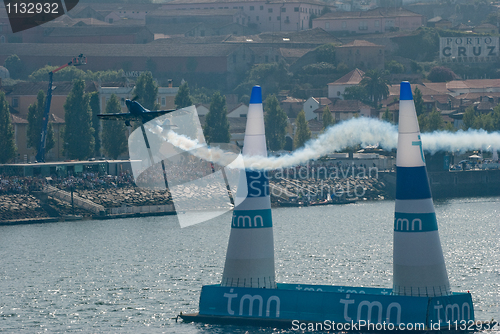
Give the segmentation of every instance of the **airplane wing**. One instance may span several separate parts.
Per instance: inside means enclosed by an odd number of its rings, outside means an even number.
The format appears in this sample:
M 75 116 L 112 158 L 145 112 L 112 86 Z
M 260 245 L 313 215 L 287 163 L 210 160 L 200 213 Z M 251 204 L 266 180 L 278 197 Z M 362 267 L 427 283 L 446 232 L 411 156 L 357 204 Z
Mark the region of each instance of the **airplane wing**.
M 141 114 L 141 115 L 143 118 L 144 122 L 149 121 L 155 118 L 171 112 L 175 111 L 173 108 L 172 110 L 168 110 L 152 111 L 148 111 Z
M 98 114 L 97 117 L 101 118 L 99 119 L 112 120 L 137 120 L 141 118 L 129 113 L 114 113 L 112 114 Z

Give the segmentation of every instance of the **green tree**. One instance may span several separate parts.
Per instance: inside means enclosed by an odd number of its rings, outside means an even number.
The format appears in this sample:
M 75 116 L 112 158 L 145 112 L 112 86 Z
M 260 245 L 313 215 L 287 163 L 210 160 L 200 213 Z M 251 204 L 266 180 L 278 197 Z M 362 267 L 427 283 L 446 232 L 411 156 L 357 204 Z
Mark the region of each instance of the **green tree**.
M 295 126 L 296 124 L 296 130 L 294 138 L 294 148 L 297 149 L 303 146 L 311 137 L 311 132 L 308 126 L 308 124 L 305 118 L 305 113 L 303 109 L 302 111 L 300 111 L 296 119 Z
M 143 72 L 138 78 L 135 86 L 134 93 L 137 97 L 137 101 L 141 104 L 146 108 L 150 110 L 158 110 L 159 104 L 157 103 L 158 87 L 157 83 L 153 79 L 151 72 Z
M 422 92 L 420 91 L 418 87 L 415 87 L 414 95 L 413 98 L 415 106 L 416 112 L 418 116 L 422 114 L 423 113 L 424 103 Z
M 430 81 L 435 82 L 447 82 L 453 80 L 458 77 L 452 70 L 446 67 L 442 66 L 436 66 L 431 69 L 431 70 L 428 76 L 427 77 Z
M 210 109 L 206 116 L 205 121 L 205 125 L 203 130 L 207 144 L 214 143 L 229 143 L 230 139 L 229 124 L 227 117 L 226 102 L 226 98 L 217 91 L 213 95 L 211 104 L 210 105 Z
M 427 116 L 427 120 L 426 124 L 427 128 L 426 127 L 426 132 L 431 132 L 435 131 L 440 130 L 443 128 L 443 123 L 444 125 L 443 119 L 440 113 L 435 109 L 433 109 Z
M 38 152 L 40 145 L 41 135 L 43 123 L 43 116 L 45 108 L 45 96 L 44 91 L 40 90 L 37 95 L 37 101 L 33 104 L 28 107 L 28 119 L 27 136 L 28 146 Z M 54 147 L 55 143 L 54 133 L 52 123 L 48 123 L 45 151 L 48 152 Z
M 254 85 L 261 84 L 262 90 L 268 94 L 277 94 L 281 88 L 282 89 L 290 83 L 291 75 L 289 68 L 285 61 L 281 60 L 280 62 L 268 63 L 254 65 L 250 71 L 246 79 L 233 90 L 240 96 L 248 93 Z
M 57 72 L 53 76 L 53 81 L 71 81 L 75 79 L 85 79 L 86 73 L 82 69 L 73 66 L 69 66 Z M 48 73 L 58 68 L 60 66 L 53 66 L 47 65 L 35 71 L 27 77 L 31 81 L 37 82 L 44 81 L 48 81 L 49 77 Z
M 323 123 L 323 130 L 325 130 L 330 126 L 336 123 L 331 112 L 328 106 L 326 106 L 325 111 L 324 109 L 322 117 Z
M 359 84 L 364 87 L 370 98 L 373 102 L 373 105 L 378 108 L 379 103 L 383 98 L 387 98 L 389 91 L 386 80 L 382 76 L 382 72 L 378 70 L 371 70 L 366 72 L 363 78 Z
M 336 70 L 335 66 L 329 63 L 323 62 L 319 63 L 316 63 L 307 65 L 302 68 L 300 72 L 306 75 L 319 75 L 332 74 L 336 72 Z
M 8 70 L 12 79 L 18 79 L 22 76 L 23 72 L 23 64 L 21 60 L 18 56 L 14 54 L 6 58 L 4 65 Z
M 386 121 L 387 122 L 391 122 L 391 124 L 393 120 L 392 117 L 391 113 L 390 113 L 388 108 L 386 108 L 382 116 L 382 120 Z
M 287 123 L 287 116 L 286 114 L 279 105 L 279 102 L 275 95 L 269 95 L 266 99 L 264 104 L 265 108 L 265 131 L 268 149 L 272 151 L 277 151 L 283 149 L 285 142 L 286 131 Z
M 126 127 L 122 121 L 110 120 L 103 121 L 102 141 L 103 148 L 112 159 L 116 160 L 120 154 L 126 152 L 127 148 L 127 144 Z M 120 103 L 118 97 L 114 94 L 112 94 L 106 105 L 106 113 L 117 113 L 121 112 L 121 108 Z
M 320 46 L 316 48 L 316 61 L 319 63 L 325 62 L 331 64 L 335 64 L 336 62 L 336 50 L 335 52 L 336 45 L 332 43 L 328 43 L 330 44 L 325 44 Z
M 88 94 L 89 101 L 89 105 L 91 110 L 92 116 L 92 126 L 94 129 L 94 155 L 100 155 L 101 146 L 100 131 L 101 133 L 100 125 L 100 121 L 97 115 L 100 114 L 100 107 L 99 94 L 96 90 L 96 92 L 92 92 Z M 122 112 L 120 107 L 116 113 Z
M 179 89 L 174 101 L 175 104 L 177 109 L 179 109 L 191 106 L 193 104 L 192 100 L 190 96 L 190 92 L 189 87 L 187 82 L 184 82 L 179 88 Z
M 344 92 L 343 96 L 345 100 L 355 100 L 364 102 L 368 102 L 369 101 L 369 97 L 365 87 L 358 85 L 359 86 L 355 86 L 347 87 Z
M 404 65 L 394 60 L 390 60 L 392 61 L 386 63 L 385 66 L 387 70 L 389 70 L 390 73 L 397 74 L 404 73 L 405 69 Z
M 77 79 L 73 81 L 73 86 L 68 96 L 64 105 L 65 113 L 64 150 L 65 154 L 71 159 L 78 159 L 83 160 L 92 156 L 95 145 L 93 136 L 94 130 L 91 125 L 92 121 L 92 116 L 89 104 L 89 96 L 84 92 L 85 84 L 83 80 Z
M 6 101 L 4 92 L 0 91 L 0 150 L 0 163 L 4 164 L 15 157 L 16 149 L 14 138 L 14 129 L 11 123 L 9 108 L 7 101 Z
M 462 119 L 463 123 L 463 126 L 462 126 L 464 130 L 468 130 L 468 129 L 473 127 L 475 118 L 475 111 L 473 106 L 468 106 L 465 111 Z

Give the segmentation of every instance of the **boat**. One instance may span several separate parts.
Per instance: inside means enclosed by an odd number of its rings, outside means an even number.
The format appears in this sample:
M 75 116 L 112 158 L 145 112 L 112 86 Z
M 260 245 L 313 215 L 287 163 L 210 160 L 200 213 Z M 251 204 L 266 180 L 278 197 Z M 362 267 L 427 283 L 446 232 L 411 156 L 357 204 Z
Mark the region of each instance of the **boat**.
M 186 322 L 194 322 L 278 327 L 296 330 L 311 330 L 311 326 L 321 325 L 319 330 L 370 332 L 405 330 L 425 332 L 431 330 L 454 330 L 461 331 L 486 329 L 492 327 L 495 323 L 475 321 L 473 299 L 469 292 L 452 292 L 450 286 L 438 231 L 438 227 L 429 185 L 416 113 L 409 81 L 401 83 L 397 171 L 397 182 L 394 224 L 393 273 L 393 287 L 384 288 L 278 283 L 275 278 L 273 232 L 269 194 L 264 191 L 268 186 L 267 172 L 248 169 L 240 175 L 240 185 L 247 183 L 248 189 L 253 189 L 246 194 L 238 187 L 231 225 L 231 230 L 221 284 L 204 285 L 201 290 L 198 313 L 178 315 Z M 243 150 L 243 156 L 261 155 L 267 156 L 260 86 L 255 86 L 252 91 Z

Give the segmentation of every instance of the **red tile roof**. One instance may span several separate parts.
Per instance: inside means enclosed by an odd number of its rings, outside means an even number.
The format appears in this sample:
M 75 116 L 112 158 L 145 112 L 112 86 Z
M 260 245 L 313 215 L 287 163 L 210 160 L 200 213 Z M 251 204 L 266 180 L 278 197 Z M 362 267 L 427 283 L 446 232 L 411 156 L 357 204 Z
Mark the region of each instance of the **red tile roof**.
M 365 73 L 361 70 L 357 68 L 352 71 L 348 73 L 334 82 L 332 83 L 327 84 L 329 85 L 358 85 L 361 81 Z

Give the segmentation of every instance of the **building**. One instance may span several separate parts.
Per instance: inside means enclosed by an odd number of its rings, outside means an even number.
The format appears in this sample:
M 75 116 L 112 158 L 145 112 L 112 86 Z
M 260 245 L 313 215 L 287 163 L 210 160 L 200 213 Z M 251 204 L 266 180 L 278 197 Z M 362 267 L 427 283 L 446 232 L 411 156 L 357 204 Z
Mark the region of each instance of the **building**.
M 333 104 L 331 100 L 325 97 L 311 97 L 305 101 L 303 107 L 305 114 L 306 121 L 317 118 L 318 116 L 315 112 L 316 110 L 321 109 L 327 106 L 331 107 Z
M 331 12 L 312 20 L 312 27 L 325 29 L 330 32 L 343 32 L 347 34 L 358 34 L 381 33 L 388 31 L 413 31 L 425 24 L 425 18 L 421 15 L 402 8 L 384 8 L 380 7 L 372 10 L 351 12 Z
M 355 41 L 336 47 L 336 61 L 345 63 L 349 68 L 358 67 L 364 69 L 379 69 L 383 70 L 385 65 L 385 57 L 384 52 L 385 46 L 376 44 L 362 40 L 353 40 Z
M 344 93 L 346 88 L 355 86 L 359 85 L 365 73 L 357 68 L 352 71 L 348 73 L 334 82 L 328 84 L 328 98 L 331 99 L 337 98 L 340 99 L 344 99 Z
M 282 109 L 286 113 L 289 118 L 296 118 L 298 114 L 304 107 L 305 100 L 291 97 L 289 96 L 285 96 L 287 97 L 279 102 L 280 106 Z
M 15 42 L 19 42 L 18 37 L 14 35 L 11 28 L 9 19 L 5 10 L 5 9 L 0 7 L 0 44 L 10 43 Z
M 427 20 L 427 26 L 441 29 L 451 29 L 452 25 L 452 22 L 439 16 L 434 17 L 434 18 Z
M 329 7 L 323 2 L 312 0 L 306 0 L 302 1 L 292 0 L 235 0 L 229 1 L 207 0 L 174 0 L 167 3 L 163 4 L 162 9 L 169 11 L 176 10 L 194 11 L 201 10 L 213 10 L 217 9 L 222 10 L 237 9 L 242 11 L 246 16 L 246 20 L 240 24 L 253 27 L 263 32 L 288 31 L 294 31 L 305 30 L 311 28 L 311 20 L 315 17 L 320 16 L 325 7 Z
M 326 106 L 322 106 L 313 112 L 317 115 L 316 119 L 321 122 L 323 118 L 322 115 L 326 108 L 328 107 L 332 115 L 336 122 L 338 122 L 350 119 L 354 117 L 373 117 L 378 118 L 378 111 L 375 109 L 365 104 L 360 101 L 354 100 L 346 100 L 334 99 L 331 104 Z
M 204 78 L 211 81 L 218 80 L 220 84 L 233 85 L 236 73 L 246 72 L 252 64 L 252 52 L 248 46 L 235 43 L 204 43 L 194 44 L 172 43 L 168 38 L 157 42 L 145 44 L 47 44 L 19 43 L 5 44 L 5 47 L 0 48 L 0 63 L 4 62 L 7 57 L 13 54 L 17 54 L 24 64 L 28 73 L 49 64 L 65 64 L 76 55 L 84 53 L 87 58 L 87 64 L 84 70 L 99 71 L 124 69 L 126 71 L 141 71 L 153 67 L 155 76 L 159 73 L 167 79 L 173 78 L 179 81 L 183 78 L 189 81 L 200 80 Z

